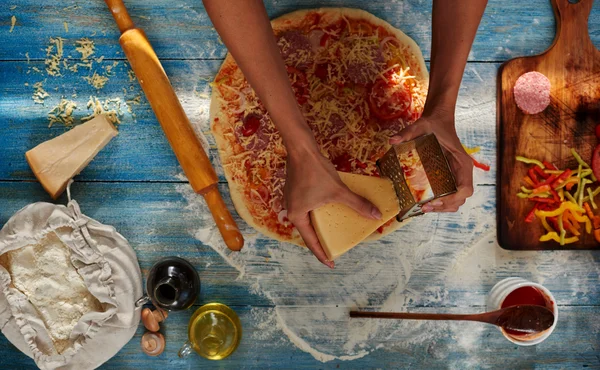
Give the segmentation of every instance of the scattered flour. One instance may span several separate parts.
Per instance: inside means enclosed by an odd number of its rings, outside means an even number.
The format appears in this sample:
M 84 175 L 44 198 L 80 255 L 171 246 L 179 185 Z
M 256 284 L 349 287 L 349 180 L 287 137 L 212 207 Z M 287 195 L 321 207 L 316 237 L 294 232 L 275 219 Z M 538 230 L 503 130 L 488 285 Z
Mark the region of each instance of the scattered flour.
M 188 184 L 181 184 L 176 187 L 187 202 L 186 217 L 193 217 L 199 228 L 189 231 L 196 239 L 215 250 L 226 262 L 238 271 L 238 279 L 247 282 L 251 292 L 268 298 L 275 306 L 273 310 L 257 309 L 254 315 L 262 315 L 257 325 L 265 329 L 255 333 L 257 339 L 285 333 L 289 341 L 321 362 L 361 358 L 378 349 L 392 346 L 407 349 L 411 346 L 432 343 L 441 335 L 456 335 L 458 329 L 443 323 L 373 320 L 349 320 L 348 310 L 370 306 L 385 311 L 404 310 L 446 304 L 449 299 L 445 281 L 449 272 L 453 269 L 455 259 L 466 246 L 476 244 L 494 228 L 495 210 L 491 187 L 479 187 L 460 213 L 444 215 L 433 214 L 424 216 L 417 222 L 377 242 L 368 243 L 351 251 L 339 259 L 333 272 L 320 265 L 308 250 L 296 246 L 267 239 L 240 221 L 247 244 L 241 252 L 231 252 L 224 244 L 202 197 L 194 193 Z M 214 143 L 214 138 L 202 135 L 208 131 L 209 91 L 205 89 L 199 92 L 196 86 L 194 94 L 178 92 L 184 108 L 195 125 L 194 129 L 203 142 Z M 472 107 L 475 102 L 479 115 L 494 123 L 493 113 L 486 113 L 493 104 L 493 97 L 486 97 L 486 101 L 462 103 Z M 473 131 L 482 127 L 464 123 L 456 128 L 468 145 L 479 145 L 473 139 Z M 481 335 L 481 331 L 473 330 L 458 344 L 466 351 L 473 350 Z M 488 183 L 486 175 L 477 175 L 476 183 Z M 475 118 L 476 114 L 460 110 L 456 113 Z M 475 284 L 477 277 L 467 279 L 469 284 Z M 217 171 L 223 171 L 217 163 Z
M 456 214 L 430 214 L 377 242 L 367 243 L 352 250 L 338 260 L 334 271 L 325 268 L 305 249 L 271 240 L 257 233 L 240 220 L 239 224 L 247 243 L 241 252 L 230 252 L 224 244 L 202 197 L 194 193 L 188 184 L 177 184 L 177 190 L 187 203 L 183 217 L 190 217 L 200 226 L 188 232 L 203 244 L 210 247 L 238 273 L 237 279 L 247 283 L 250 291 L 273 302 L 274 308 L 252 308 L 251 315 L 254 324 L 250 336 L 255 342 L 280 340 L 282 331 L 292 344 L 322 362 L 357 359 L 383 348 L 400 353 L 424 347 L 432 358 L 448 360 L 448 368 L 473 368 L 486 361 L 480 345 L 491 329 L 475 323 L 462 324 L 439 322 L 380 320 L 350 320 L 347 312 L 352 309 L 368 307 L 384 311 L 439 312 L 442 305 L 447 312 L 483 311 L 487 294 L 494 284 L 505 277 L 519 276 L 551 286 L 561 286 L 566 281 L 576 298 L 586 294 L 576 285 L 581 272 L 569 272 L 569 266 L 597 266 L 591 253 L 561 251 L 546 253 L 532 252 L 516 253 L 502 250 L 497 245 L 495 231 L 496 216 L 494 179 L 495 163 L 495 89 L 483 83 L 462 88 L 456 114 L 458 135 L 467 146 L 481 146 L 480 156 L 491 159 L 492 172 L 475 171 L 474 183 L 478 185 L 473 196 Z M 208 117 L 210 101 L 208 88 L 200 89 L 196 86 L 193 92 L 177 92 L 200 140 L 214 146 L 214 138 L 203 135 L 210 132 Z M 478 81 L 494 81 L 496 71 L 494 66 L 465 71 Z M 591 267 L 585 273 L 596 276 L 600 274 L 600 267 Z M 222 175 L 222 169 L 217 159 L 214 167 Z M 210 259 L 206 264 L 219 263 Z
M 214 249 L 225 261 L 239 272 L 238 280 L 247 281 L 252 292 L 267 297 L 276 305 L 275 310 L 261 313 L 267 321 L 277 325 L 263 325 L 276 332 L 283 331 L 292 343 L 320 361 L 349 360 L 360 358 L 385 345 L 391 339 L 407 347 L 416 343 L 428 343 L 449 330 L 445 324 L 367 320 L 349 320 L 348 310 L 367 306 L 378 307 L 384 311 L 401 310 L 411 307 L 447 302 L 447 290 L 436 288 L 442 286 L 448 270 L 452 268 L 454 259 L 464 246 L 479 240 L 494 224 L 493 204 L 485 204 L 489 196 L 483 191 L 478 191 L 460 214 L 441 216 L 428 214 L 408 229 L 399 231 L 377 243 L 370 243 L 354 249 L 340 259 L 333 273 L 320 265 L 308 251 L 292 245 L 274 242 L 256 234 L 248 237 L 249 228 L 242 224 L 247 243 L 241 253 L 229 251 L 222 241 L 202 197 L 194 193 L 188 184 L 179 184 L 177 189 L 188 203 L 186 211 L 204 227 L 189 231 L 198 240 Z M 456 240 L 448 241 L 452 237 L 447 230 L 452 225 L 465 225 L 465 231 L 454 231 Z M 423 286 L 424 276 L 430 276 L 431 286 Z M 470 335 L 476 336 L 472 342 L 476 344 L 479 332 L 473 331 Z M 260 336 L 275 335 L 261 331 Z

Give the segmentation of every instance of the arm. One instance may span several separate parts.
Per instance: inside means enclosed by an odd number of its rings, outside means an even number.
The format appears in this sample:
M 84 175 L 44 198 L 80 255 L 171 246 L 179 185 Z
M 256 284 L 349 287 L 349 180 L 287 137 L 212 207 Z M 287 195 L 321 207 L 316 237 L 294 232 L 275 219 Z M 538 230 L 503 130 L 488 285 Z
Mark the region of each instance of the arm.
M 429 90 L 422 118 L 413 125 L 406 129 L 398 136 L 391 139 L 392 143 L 409 140 L 430 132 L 435 133 L 442 146 L 446 149 L 449 161 L 454 171 L 457 182 L 457 193 L 432 202 L 423 207 L 424 212 L 439 211 L 456 211 L 473 192 L 473 168 L 472 159 L 466 154 L 457 136 L 454 123 L 455 107 L 460 85 L 470 50 L 480 21 L 488 0 L 465 0 L 461 1 L 433 0 L 432 39 Z
M 287 163 L 287 176 L 284 194 L 284 203 L 290 220 L 298 230 L 308 247 L 321 262 L 333 269 L 333 261 L 328 261 L 310 221 L 309 212 L 320 206 L 333 201 L 346 204 L 364 216 L 371 218 L 381 218 L 381 213 L 371 203 L 350 191 L 341 181 L 332 164 L 321 155 L 315 139 L 298 106 L 264 6 L 261 0 L 203 0 L 206 10 L 219 34 L 248 81 L 264 104 L 281 135 L 288 154 Z

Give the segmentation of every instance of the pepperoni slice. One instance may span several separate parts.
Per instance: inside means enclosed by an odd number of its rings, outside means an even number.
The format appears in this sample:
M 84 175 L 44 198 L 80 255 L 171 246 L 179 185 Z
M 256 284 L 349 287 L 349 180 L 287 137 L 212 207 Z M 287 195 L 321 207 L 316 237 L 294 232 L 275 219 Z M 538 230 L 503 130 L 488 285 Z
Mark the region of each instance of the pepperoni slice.
M 333 159 L 332 162 L 336 168 L 337 171 L 344 172 L 351 172 L 352 169 L 351 164 L 351 160 L 350 156 L 346 153 Z
M 409 111 L 412 104 L 412 96 L 407 86 L 403 83 L 395 83 L 380 79 L 373 85 L 369 94 L 369 106 L 373 114 L 380 119 L 387 120 L 398 118 L 407 118 L 412 117 L 412 112 Z
M 324 64 L 317 64 L 315 68 L 314 75 L 320 79 L 320 80 L 324 81 L 327 79 L 328 75 L 328 67 L 327 63 L 322 63 Z
M 256 133 L 261 123 L 259 116 L 255 114 L 251 114 L 247 116 L 246 116 L 243 121 L 244 122 L 241 129 L 241 134 L 246 137 L 250 136 Z

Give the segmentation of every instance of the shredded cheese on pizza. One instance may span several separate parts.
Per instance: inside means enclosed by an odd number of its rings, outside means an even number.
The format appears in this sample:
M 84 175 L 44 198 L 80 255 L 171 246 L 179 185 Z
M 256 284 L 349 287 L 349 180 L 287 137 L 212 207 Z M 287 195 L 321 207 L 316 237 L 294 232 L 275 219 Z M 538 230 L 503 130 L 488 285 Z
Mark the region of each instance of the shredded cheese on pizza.
M 314 135 L 323 155 L 332 161 L 339 171 L 378 176 L 376 162 L 389 148 L 389 138 L 420 117 L 426 97 L 426 81 L 418 77 L 419 62 L 409 46 L 405 45 L 380 27 L 374 27 L 361 20 L 343 18 L 338 23 L 312 26 L 307 29 L 282 31 L 277 36 L 277 42 L 288 71 L 291 85 L 303 114 Z M 213 98 L 220 102 L 220 113 L 212 124 L 220 126 L 220 130 L 227 143 L 227 156 L 223 158 L 223 165 L 229 177 L 244 193 L 244 203 L 255 223 L 270 230 L 284 239 L 294 239 L 296 231 L 283 215 L 283 191 L 285 180 L 286 152 L 280 135 L 266 110 L 235 64 L 222 67 L 213 84 Z

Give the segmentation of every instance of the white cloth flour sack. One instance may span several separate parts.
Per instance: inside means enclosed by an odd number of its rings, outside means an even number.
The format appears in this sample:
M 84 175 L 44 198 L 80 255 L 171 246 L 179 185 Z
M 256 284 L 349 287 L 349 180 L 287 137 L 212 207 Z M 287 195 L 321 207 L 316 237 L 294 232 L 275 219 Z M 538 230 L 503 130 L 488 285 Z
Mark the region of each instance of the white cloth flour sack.
M 0 231 L 0 327 L 4 335 L 20 350 L 34 359 L 40 369 L 94 369 L 116 354 L 134 335 L 140 320 L 140 310 L 135 308 L 135 300 L 143 295 L 140 270 L 135 253 L 124 237 L 117 233 L 113 227 L 104 225 L 81 214 L 78 204 L 73 200 L 66 206 L 43 203 L 32 204 L 17 212 Z

